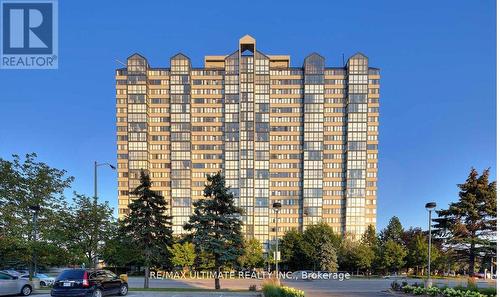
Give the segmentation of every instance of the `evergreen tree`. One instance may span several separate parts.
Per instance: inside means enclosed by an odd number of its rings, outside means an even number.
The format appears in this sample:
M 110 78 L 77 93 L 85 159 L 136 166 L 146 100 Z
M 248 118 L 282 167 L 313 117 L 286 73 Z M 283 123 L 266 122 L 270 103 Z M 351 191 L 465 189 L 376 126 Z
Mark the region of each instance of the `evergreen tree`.
M 380 236 L 382 241 L 385 242 L 391 240 L 397 243 L 402 244 L 403 242 L 403 234 L 404 230 L 400 221 L 398 217 L 394 216 L 390 219 L 390 220 L 386 228 L 382 231 Z
M 207 183 L 204 190 L 204 198 L 193 203 L 194 208 L 194 212 L 190 217 L 189 222 L 183 227 L 188 231 L 193 232 L 192 237 L 198 252 L 204 252 L 213 256 L 217 273 L 215 280 L 215 289 L 220 289 L 220 282 L 219 275 L 223 266 L 230 264 L 234 264 L 243 251 L 242 221 L 241 216 L 243 212 L 240 208 L 235 205 L 233 194 L 229 192 L 229 188 L 225 186 L 225 179 L 219 171 L 217 174 L 207 176 Z
M 151 182 L 149 176 L 141 170 L 140 185 L 130 193 L 138 197 L 129 204 L 130 213 L 124 218 L 125 232 L 142 251 L 145 270 L 144 288 L 149 288 L 149 271 L 151 266 L 161 266 L 167 264 L 164 259 L 169 259 L 168 248 L 172 243 L 171 217 L 166 215 L 167 209 L 167 204 L 164 197 L 151 190 Z
M 378 239 L 377 239 L 375 227 L 373 225 L 369 225 L 367 229 L 365 231 L 361 239 L 361 243 L 362 243 L 371 247 L 374 248 L 376 247 L 378 243 Z
M 468 258 L 468 274 L 473 275 L 477 258 L 483 256 L 488 253 L 491 249 L 489 248 L 496 239 L 496 181 L 489 183 L 489 169 L 484 171 L 480 176 L 473 167 L 465 183 L 458 185 L 459 190 L 459 201 L 450 204 L 449 208 L 437 211 L 438 218 L 434 220 L 437 233 L 448 245 L 452 245 L 460 257 Z
M 337 262 L 337 254 L 334 246 L 332 241 L 328 239 L 325 243 L 321 245 L 318 249 L 322 256 L 319 260 L 319 266 L 320 270 L 325 271 L 336 271 L 338 267 Z

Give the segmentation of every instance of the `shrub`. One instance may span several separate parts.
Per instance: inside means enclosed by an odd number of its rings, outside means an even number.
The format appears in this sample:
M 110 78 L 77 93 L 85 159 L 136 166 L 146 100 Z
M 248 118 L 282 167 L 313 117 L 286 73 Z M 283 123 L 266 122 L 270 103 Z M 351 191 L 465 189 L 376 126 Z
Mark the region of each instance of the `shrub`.
M 263 287 L 263 292 L 265 297 L 305 297 L 305 295 L 304 291 L 303 291 L 293 288 L 282 286 L 281 287 L 273 284 L 264 284 Z
M 281 297 L 280 292 L 281 294 L 281 291 L 279 287 L 273 284 L 264 284 L 262 290 L 263 292 L 265 297 Z
M 293 288 L 287 287 L 284 286 L 284 287 L 279 288 L 281 289 L 282 297 L 305 297 L 305 295 L 304 291 Z
M 416 295 L 422 295 L 426 293 L 426 289 L 422 287 L 414 287 L 413 294 Z
M 494 287 L 491 287 L 487 288 L 482 288 L 477 290 L 482 294 L 489 296 L 497 296 L 497 289 Z
M 426 294 L 430 296 L 438 296 L 441 292 L 441 290 L 437 287 L 430 287 L 426 289 Z
M 415 287 L 413 286 L 405 285 L 407 286 L 402 287 L 403 292 L 406 293 L 413 293 Z

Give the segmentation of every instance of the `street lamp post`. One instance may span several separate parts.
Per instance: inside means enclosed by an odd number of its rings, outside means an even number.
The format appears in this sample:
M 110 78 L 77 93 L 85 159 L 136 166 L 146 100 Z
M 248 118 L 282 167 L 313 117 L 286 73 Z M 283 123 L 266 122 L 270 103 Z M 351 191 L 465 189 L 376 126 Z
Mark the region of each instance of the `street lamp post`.
M 98 167 L 103 166 L 109 166 L 112 170 L 116 170 L 116 167 L 109 163 L 99 163 L 96 161 L 94 161 L 94 210 L 97 210 L 98 198 L 97 188 L 98 180 L 97 175 L 98 171 Z M 97 254 L 97 248 L 98 242 L 97 244 L 98 232 L 98 221 L 94 222 L 94 238 L 96 241 L 95 251 Z M 98 257 L 96 253 L 94 261 L 94 268 L 97 268 L 98 262 Z
M 36 244 L 37 240 L 37 226 L 38 214 L 41 208 L 40 205 L 31 205 L 33 206 L 29 206 L 29 209 L 33 211 L 33 231 L 32 238 L 33 242 L 32 257 L 32 264 L 30 265 L 30 269 L 29 280 L 32 281 L 34 276 L 36 275 L 37 267 L 37 257 L 35 249 Z
M 280 202 L 276 202 L 272 204 L 275 215 L 275 225 L 276 241 L 275 248 L 276 246 L 275 257 L 276 277 L 279 278 L 279 270 L 278 261 L 279 249 L 278 230 L 278 213 L 281 207 L 282 206 Z
M 425 207 L 428 211 L 429 213 L 429 220 L 428 225 L 429 223 L 428 238 L 428 258 L 427 277 L 427 282 L 426 287 L 431 287 L 432 285 L 432 281 L 430 276 L 431 256 L 431 241 L 432 237 L 431 230 L 431 222 L 432 212 L 436 207 L 436 203 L 434 202 L 428 202 L 430 203 L 426 203 Z

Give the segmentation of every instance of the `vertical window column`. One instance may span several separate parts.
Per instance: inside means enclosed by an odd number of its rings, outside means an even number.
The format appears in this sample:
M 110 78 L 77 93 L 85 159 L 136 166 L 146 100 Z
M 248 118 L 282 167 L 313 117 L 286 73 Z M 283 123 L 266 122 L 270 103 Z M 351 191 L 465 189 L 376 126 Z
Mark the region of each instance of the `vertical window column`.
M 133 191 L 140 183 L 140 174 L 141 170 L 149 171 L 147 137 L 148 139 L 147 124 L 148 117 L 147 110 L 147 75 L 148 65 L 146 60 L 142 57 L 138 55 L 132 55 L 127 62 L 128 73 L 127 82 L 127 111 L 128 151 L 128 185 L 129 193 Z M 129 194 L 129 199 L 135 199 L 133 195 Z
M 244 53 L 240 53 L 240 207 L 244 209 L 243 222 L 243 233 L 248 237 L 252 237 L 254 233 L 253 228 L 254 224 L 254 136 L 254 59 L 253 52 L 249 51 L 245 51 Z
M 303 226 L 318 223 L 322 217 L 323 195 L 323 133 L 324 111 L 324 58 L 316 54 L 312 54 L 305 59 L 304 66 L 304 93 L 303 112 L 304 116 L 303 127 L 304 134 L 303 145 L 303 200 L 302 204 L 303 216 Z
M 254 230 L 254 236 L 266 247 L 269 236 L 269 218 L 271 206 L 269 202 L 269 151 L 270 147 L 269 142 L 270 123 L 269 122 L 270 90 L 269 63 L 269 59 L 263 54 L 256 52 L 255 55 L 255 102 L 254 106 L 255 112 L 255 145 L 254 149 L 255 167 L 255 191 L 254 195 L 255 199 Z
M 237 51 L 226 58 L 225 63 L 224 92 L 224 139 L 223 143 L 224 147 L 224 173 L 226 180 L 226 186 L 230 187 L 230 190 L 233 194 L 235 199 L 236 205 L 240 206 L 239 161 L 239 141 L 240 137 L 239 130 L 239 122 L 240 116 L 239 112 L 240 108 L 239 104 L 240 100 L 239 95 L 239 52 Z
M 171 190 L 172 200 L 173 230 L 174 234 L 180 234 L 184 233 L 183 225 L 188 221 L 191 214 L 192 203 L 191 200 L 191 119 L 190 96 L 191 92 L 190 71 L 190 60 L 182 54 L 178 54 L 171 59 L 170 97 L 171 99 Z
M 347 170 L 346 174 L 345 233 L 360 238 L 365 230 L 366 179 L 367 155 L 367 109 L 368 87 L 368 59 L 359 53 L 348 60 L 348 80 L 347 115 L 347 150 L 346 154 Z

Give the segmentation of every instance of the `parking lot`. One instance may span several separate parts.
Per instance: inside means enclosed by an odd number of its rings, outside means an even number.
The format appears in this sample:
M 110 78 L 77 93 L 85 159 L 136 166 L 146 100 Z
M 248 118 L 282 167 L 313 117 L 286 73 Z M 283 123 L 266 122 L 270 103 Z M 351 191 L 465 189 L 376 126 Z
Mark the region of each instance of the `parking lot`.
M 393 295 L 387 292 L 393 279 L 388 279 L 374 278 L 368 279 L 355 278 L 343 281 L 331 280 L 289 280 L 282 282 L 285 285 L 306 291 L 308 297 L 338 297 L 342 296 L 351 297 L 364 297 L 373 296 L 378 297 L 391 296 Z M 198 297 L 202 296 L 215 297 L 247 297 L 260 296 L 259 293 L 251 292 L 175 292 L 131 291 L 128 296 L 158 297 L 156 296 L 173 297 Z M 150 288 L 177 288 L 181 290 L 206 289 L 213 289 L 214 285 L 214 279 L 183 279 L 179 280 L 167 279 L 150 279 Z M 223 289 L 238 290 L 248 290 L 251 285 L 262 286 L 262 280 L 250 279 L 221 279 L 221 285 Z M 433 282 L 438 285 L 446 285 L 450 287 L 460 285 L 466 285 L 466 280 L 448 279 L 437 279 Z M 129 287 L 137 290 L 143 287 L 143 277 L 129 277 Z M 494 282 L 488 282 L 480 280 L 476 283 L 480 287 L 495 286 Z M 48 291 L 42 291 L 36 294 L 37 297 L 49 297 Z M 408 279 L 407 282 L 411 284 L 415 282 L 422 282 L 421 280 L 413 279 Z

